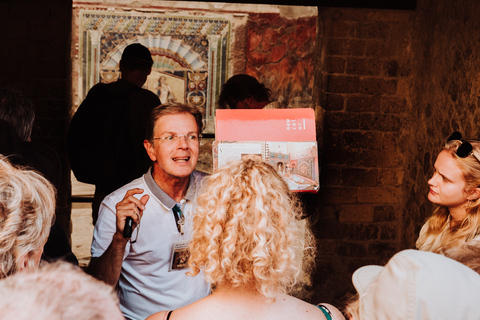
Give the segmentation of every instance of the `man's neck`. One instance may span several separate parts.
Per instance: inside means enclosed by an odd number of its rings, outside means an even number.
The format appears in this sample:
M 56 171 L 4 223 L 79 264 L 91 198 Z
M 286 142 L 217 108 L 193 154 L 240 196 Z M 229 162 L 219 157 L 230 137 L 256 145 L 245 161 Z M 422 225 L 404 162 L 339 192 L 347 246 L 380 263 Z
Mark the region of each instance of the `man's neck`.
M 141 87 L 144 85 L 146 78 L 140 71 L 134 71 L 132 72 L 124 72 L 122 73 L 120 78 L 123 80 L 127 81 L 139 87 Z
M 190 176 L 182 178 L 174 177 L 159 173 L 155 170 L 153 170 L 153 177 L 157 185 L 169 196 L 178 203 L 185 197 L 189 184 Z

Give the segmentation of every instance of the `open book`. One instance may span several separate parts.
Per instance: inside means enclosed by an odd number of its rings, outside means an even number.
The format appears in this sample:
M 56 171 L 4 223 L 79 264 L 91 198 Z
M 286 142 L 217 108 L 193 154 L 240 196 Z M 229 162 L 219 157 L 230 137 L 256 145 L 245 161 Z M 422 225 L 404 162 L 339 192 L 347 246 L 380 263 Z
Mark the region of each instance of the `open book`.
M 266 162 L 273 166 L 284 179 L 292 191 L 301 192 L 318 192 L 319 184 L 318 153 L 316 138 L 314 113 L 313 109 L 268 109 L 266 110 L 217 110 L 216 119 L 216 140 L 213 144 L 213 167 L 214 171 L 230 162 L 235 160 L 256 159 Z

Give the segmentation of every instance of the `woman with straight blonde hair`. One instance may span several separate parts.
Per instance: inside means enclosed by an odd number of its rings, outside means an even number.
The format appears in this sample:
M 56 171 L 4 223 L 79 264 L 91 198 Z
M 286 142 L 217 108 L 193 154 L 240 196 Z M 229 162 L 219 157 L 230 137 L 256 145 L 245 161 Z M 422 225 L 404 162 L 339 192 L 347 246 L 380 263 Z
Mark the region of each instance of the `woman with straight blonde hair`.
M 4 278 L 24 269 L 36 269 L 40 262 L 44 246 L 47 240 L 54 217 L 55 209 L 55 190 L 52 184 L 40 174 L 34 171 L 13 167 L 6 158 L 0 155 L 0 279 Z
M 247 160 L 227 165 L 208 178 L 205 191 L 198 197 L 198 207 L 193 221 L 194 225 L 193 238 L 189 247 L 191 254 L 188 263 L 191 269 L 189 274 L 193 276 L 203 270 L 207 281 L 211 282 L 212 294 L 194 303 L 176 310 L 160 312 L 150 316 L 147 320 L 176 319 L 228 319 L 232 320 L 241 319 L 345 319 L 334 306 L 323 304 L 321 308 L 289 295 L 298 284 L 309 279 L 315 249 L 313 236 L 305 220 L 301 220 L 302 210 L 297 197 L 290 192 L 286 183 L 272 167 L 266 163 L 252 160 Z
M 420 250 L 441 253 L 448 249 L 459 246 L 480 237 L 480 142 L 475 140 L 462 140 L 461 133 L 455 132 L 448 139 L 445 146 L 438 156 L 434 165 L 435 171 L 428 183 L 430 187 L 428 199 L 438 206 L 422 228 L 415 246 Z

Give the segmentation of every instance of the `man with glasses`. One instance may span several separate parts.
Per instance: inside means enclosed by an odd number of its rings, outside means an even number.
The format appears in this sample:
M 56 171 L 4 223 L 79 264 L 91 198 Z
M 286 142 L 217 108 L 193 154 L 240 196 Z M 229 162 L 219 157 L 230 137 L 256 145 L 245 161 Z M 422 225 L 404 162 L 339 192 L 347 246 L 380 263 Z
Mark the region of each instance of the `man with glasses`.
M 195 209 L 196 197 L 205 174 L 194 171 L 199 155 L 199 140 L 203 125 L 201 112 L 194 106 L 175 103 L 159 106 L 152 110 L 147 125 L 144 146 L 153 164 L 151 168 L 141 177 L 118 189 L 104 199 L 101 205 L 92 243 L 92 259 L 89 269 L 91 274 L 117 288 L 122 311 L 127 319 L 143 319 L 157 311 L 174 309 L 184 306 L 208 295 L 211 289 L 205 281 L 202 274 L 192 277 L 186 275 L 187 249 L 192 230 L 192 217 Z M 124 233 L 128 218 L 133 220 L 133 232 L 131 236 Z

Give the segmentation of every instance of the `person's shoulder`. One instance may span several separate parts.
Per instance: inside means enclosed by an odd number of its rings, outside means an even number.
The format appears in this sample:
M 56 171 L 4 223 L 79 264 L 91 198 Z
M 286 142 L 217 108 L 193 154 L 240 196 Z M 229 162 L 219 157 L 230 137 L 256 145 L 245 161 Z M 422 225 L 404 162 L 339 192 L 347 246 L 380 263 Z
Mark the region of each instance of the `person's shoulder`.
M 112 84 L 98 83 L 97 83 L 88 91 L 87 96 L 86 98 L 90 98 L 103 93 L 110 87 L 112 87 Z
M 26 141 L 22 143 L 23 147 L 23 155 L 27 162 L 34 168 L 40 172 L 58 189 L 60 185 L 62 177 L 62 167 L 61 163 L 60 158 L 56 152 L 53 148 L 45 144 L 37 142 L 32 142 Z
M 119 198 L 121 201 L 125 195 L 127 191 L 132 189 L 139 188 L 144 189 L 145 192 L 146 184 L 144 183 L 144 179 L 142 175 L 141 177 L 137 178 L 117 189 L 109 194 L 105 197 L 105 201 L 112 201 L 115 203 L 119 202 Z
M 278 307 L 278 311 L 282 314 L 286 315 L 291 314 L 291 315 L 296 314 L 296 316 L 302 319 L 324 319 L 325 317 L 322 311 L 316 306 L 294 297 L 286 295 L 285 297 L 281 298 L 277 298 L 277 302 L 280 302 Z
M 208 296 L 204 298 L 196 301 L 181 308 L 177 309 L 171 311 L 170 320 L 181 319 L 209 320 L 218 318 L 221 316 L 220 313 L 227 319 L 232 318 L 225 312 L 219 312 L 219 310 L 223 310 L 224 306 L 219 303 L 213 296 Z M 167 311 L 163 311 L 155 314 L 145 320 L 163 320 L 168 315 Z
M 285 295 L 285 296 L 277 298 L 277 306 L 273 305 L 277 313 L 278 311 L 278 317 L 283 319 L 294 318 L 295 317 L 308 320 L 313 319 L 319 320 L 320 319 L 329 319 L 325 314 L 318 306 L 309 303 L 302 300 L 289 295 Z M 341 312 L 335 307 L 329 304 L 323 304 L 326 308 L 327 312 L 332 320 L 345 320 L 345 319 Z
M 159 97 L 153 92 L 147 89 L 142 88 L 138 88 L 140 89 L 136 91 L 131 94 L 135 96 L 135 98 L 138 98 L 148 102 L 149 103 L 154 105 L 157 106 L 161 104 Z

